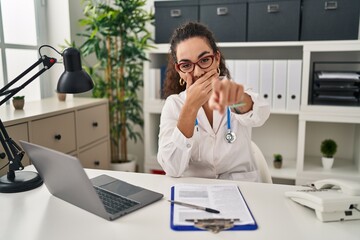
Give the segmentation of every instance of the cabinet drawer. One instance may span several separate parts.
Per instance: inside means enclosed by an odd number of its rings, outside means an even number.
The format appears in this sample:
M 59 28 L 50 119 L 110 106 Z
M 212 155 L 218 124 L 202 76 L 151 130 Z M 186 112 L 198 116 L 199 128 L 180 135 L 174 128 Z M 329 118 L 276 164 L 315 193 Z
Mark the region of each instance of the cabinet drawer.
M 359 22 L 360 0 L 319 0 L 315 1 L 309 0 L 302 0 L 301 31 L 301 36 L 300 40 L 343 40 L 358 39 Z
M 98 106 L 78 111 L 77 121 L 78 139 L 80 148 L 90 143 L 107 136 L 108 132 L 108 113 L 107 104 Z
M 68 153 L 76 150 L 75 124 L 75 116 L 74 112 L 64 114 L 60 115 L 39 120 L 33 121 L 31 127 L 31 137 L 30 141 L 37 144 L 53 149 L 66 153 Z
M 208 26 L 215 35 L 217 41 L 222 42 L 246 42 L 246 37 L 247 5 L 245 0 L 200 0 L 200 22 Z
M 198 21 L 199 17 L 199 6 L 198 0 L 186 0 L 182 1 L 154 1 L 155 9 L 155 43 L 169 43 L 172 34 L 174 30 L 182 24 L 189 21 Z
M 28 141 L 29 137 L 28 136 L 28 128 L 27 123 L 24 123 L 20 124 L 9 126 L 6 127 L 6 130 L 10 138 L 12 138 L 20 147 L 19 140 L 23 140 Z M 29 165 L 29 159 L 26 154 L 25 154 L 21 162 L 22 162 L 23 166 Z M 4 166 L 8 161 L 7 157 L 4 159 L 0 159 L 0 167 Z M 8 167 L 3 168 L 5 169 L 0 170 L 0 176 L 2 176 L 6 174 L 8 170 Z M 4 152 L 4 150 L 1 145 L 0 148 L 0 152 Z
M 283 0 L 279 1 L 271 0 L 250 0 L 248 7 L 248 42 L 261 41 L 298 41 L 299 39 L 300 18 L 301 0 Z
M 84 151 L 79 154 L 79 158 L 83 167 L 87 168 L 108 169 L 108 164 L 109 166 L 108 159 L 110 158 L 108 145 L 109 143 L 110 142 L 106 141 L 95 145 L 95 146 Z

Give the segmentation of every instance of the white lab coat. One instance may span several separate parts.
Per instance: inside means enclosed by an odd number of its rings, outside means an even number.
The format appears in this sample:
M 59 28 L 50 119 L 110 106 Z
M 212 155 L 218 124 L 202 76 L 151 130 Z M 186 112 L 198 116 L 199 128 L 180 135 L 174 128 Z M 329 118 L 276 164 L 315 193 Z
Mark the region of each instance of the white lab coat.
M 161 114 L 159 138 L 159 146 L 157 159 L 167 175 L 174 177 L 182 177 L 186 176 L 251 181 L 261 181 L 255 164 L 252 159 L 251 148 L 251 128 L 261 126 L 268 119 L 270 112 L 270 107 L 267 102 L 259 98 L 258 94 L 246 91 L 251 97 L 254 103 L 252 110 L 245 114 L 238 114 L 231 112 L 231 130 L 236 133 L 237 140 L 233 143 L 228 143 L 225 138 L 227 131 L 227 121 L 226 112 L 222 115 L 217 111 L 213 111 L 213 127 L 211 127 L 203 109 L 200 108 L 197 115 L 198 125 L 198 132 L 194 124 L 194 135 L 190 138 L 185 137 L 177 127 L 177 123 L 181 109 L 184 104 L 186 96 L 186 91 L 179 94 L 169 96 L 166 100 Z

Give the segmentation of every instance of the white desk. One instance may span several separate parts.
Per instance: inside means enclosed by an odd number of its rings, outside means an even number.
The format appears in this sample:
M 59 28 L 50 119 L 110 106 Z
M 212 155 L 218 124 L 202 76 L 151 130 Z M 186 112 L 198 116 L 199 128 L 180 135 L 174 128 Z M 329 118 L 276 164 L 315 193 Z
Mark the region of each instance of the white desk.
M 178 232 L 170 229 L 170 206 L 167 200 L 170 196 L 170 187 L 177 183 L 215 183 L 221 180 L 215 180 L 195 178 L 171 178 L 165 176 L 89 169 L 87 172 L 90 178 L 105 173 L 129 182 L 164 194 L 164 199 L 123 217 L 111 222 L 94 215 L 52 196 L 44 185 L 31 191 L 21 193 L 9 194 L 0 193 L 0 240 L 58 240 L 71 239 L 98 240 L 127 239 L 131 240 L 146 239 L 163 239 L 174 240 L 179 239 L 183 240 L 190 239 L 243 239 L 272 239 L 276 240 L 287 239 L 297 240 L 314 239 L 320 240 L 343 239 L 349 240 L 360 239 L 360 220 L 352 221 L 328 223 L 322 223 L 316 217 L 314 211 L 299 205 L 284 197 L 284 192 L 302 187 L 296 186 L 263 184 L 255 183 L 237 182 L 258 224 L 258 229 L 254 231 L 231 231 L 215 234 L 208 232 Z M 26 170 L 33 170 L 32 165 Z

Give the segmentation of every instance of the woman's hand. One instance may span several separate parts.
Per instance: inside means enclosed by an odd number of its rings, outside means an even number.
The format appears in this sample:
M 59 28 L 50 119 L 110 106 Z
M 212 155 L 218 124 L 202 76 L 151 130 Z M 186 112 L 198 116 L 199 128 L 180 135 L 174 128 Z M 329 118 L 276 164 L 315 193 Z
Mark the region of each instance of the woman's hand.
M 185 80 L 187 85 L 186 88 L 187 94 L 186 99 L 186 103 L 190 106 L 195 107 L 197 110 L 206 103 L 209 99 L 211 95 L 212 89 L 212 83 L 217 76 L 217 73 L 215 69 L 208 72 L 199 78 L 195 80 L 194 80 L 190 74 L 186 74 L 184 80 Z
M 229 80 L 226 77 L 221 80 L 218 78 L 214 80 L 212 85 L 213 91 L 210 97 L 209 102 L 209 107 L 214 110 L 218 110 L 222 115 L 228 106 L 239 103 L 244 101 L 247 102 L 250 98 L 250 104 L 252 108 L 252 103 L 251 99 L 244 91 L 243 85 L 241 85 Z
M 186 93 L 186 99 L 184 105 L 181 110 L 179 116 L 177 127 L 186 137 L 190 138 L 193 134 L 195 121 L 197 114 L 199 110 L 209 99 L 211 95 L 212 89 L 212 82 L 217 75 L 216 70 L 208 72 L 199 78 L 194 80 L 190 74 L 185 74 L 183 78 L 186 82 L 187 86 Z

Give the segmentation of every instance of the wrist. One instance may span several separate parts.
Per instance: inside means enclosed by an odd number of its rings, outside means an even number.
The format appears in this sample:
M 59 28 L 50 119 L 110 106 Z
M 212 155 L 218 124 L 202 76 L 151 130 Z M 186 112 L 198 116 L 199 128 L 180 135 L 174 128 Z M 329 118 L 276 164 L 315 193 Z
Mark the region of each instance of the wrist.
M 252 110 L 253 106 L 253 102 L 251 96 L 245 93 L 244 96 L 243 100 L 242 102 L 238 104 L 234 104 L 233 107 L 231 107 L 236 114 L 244 114 Z

